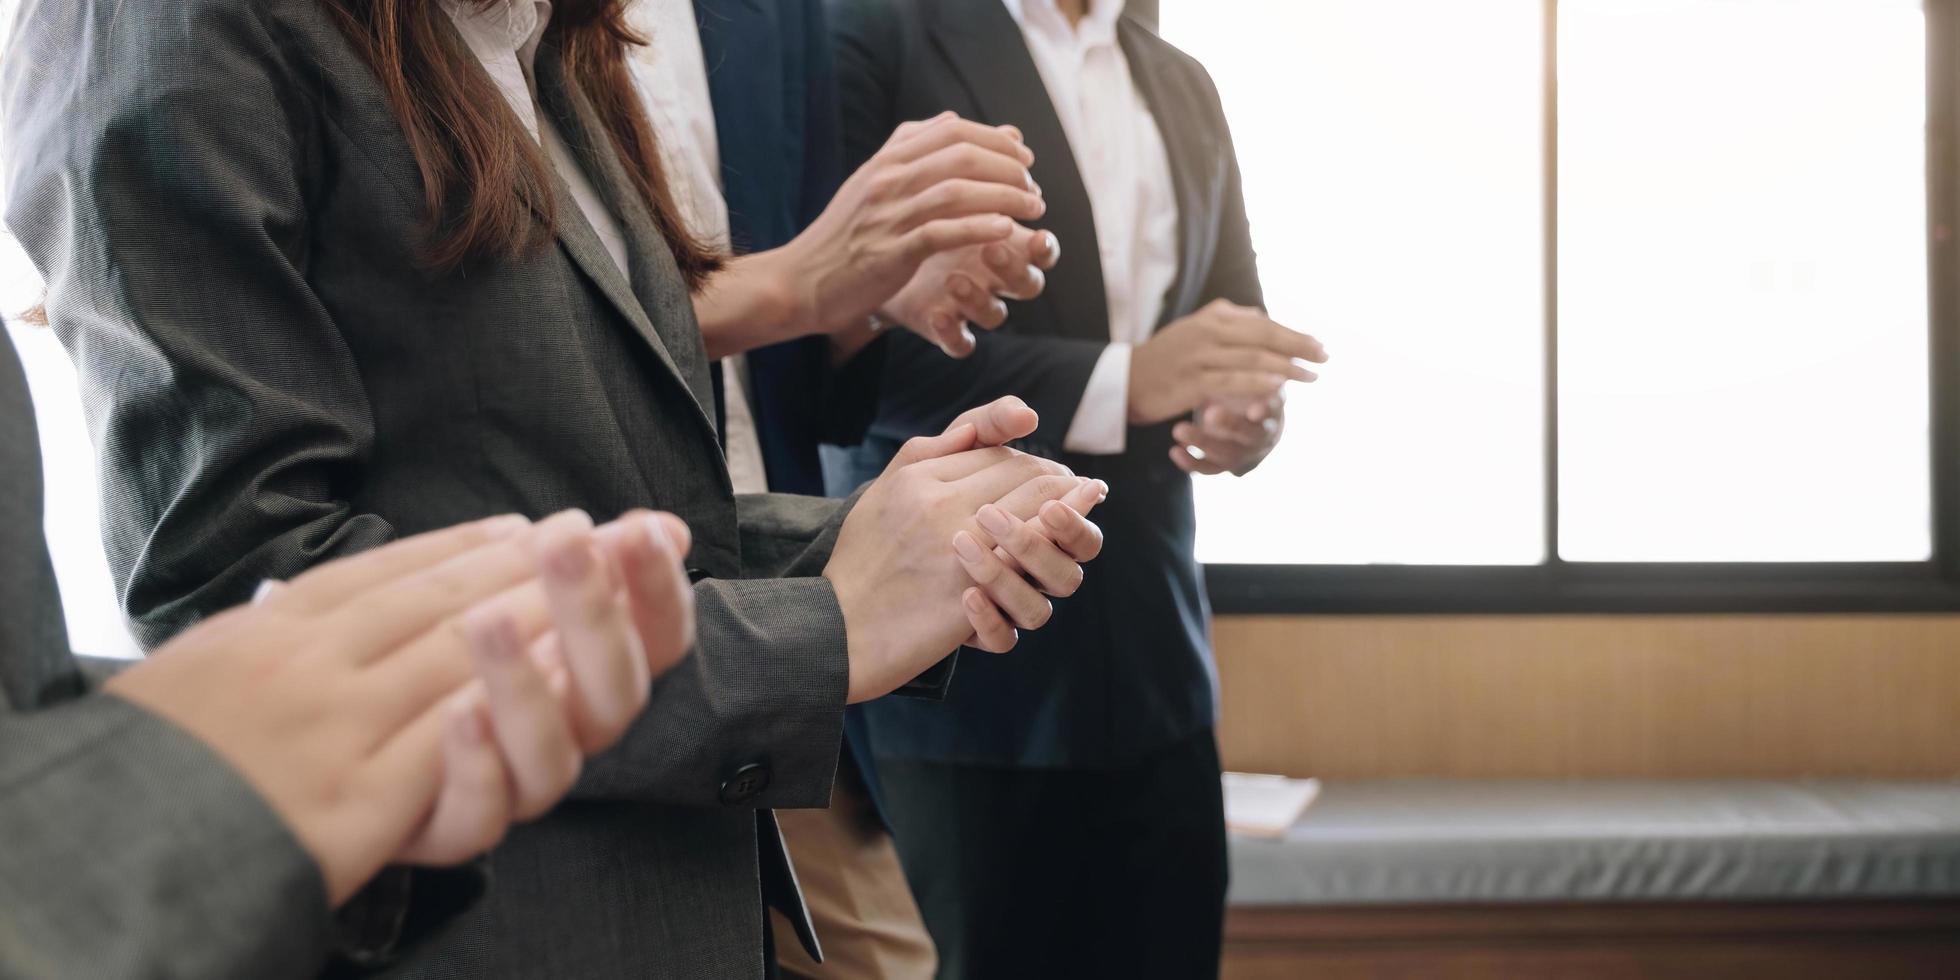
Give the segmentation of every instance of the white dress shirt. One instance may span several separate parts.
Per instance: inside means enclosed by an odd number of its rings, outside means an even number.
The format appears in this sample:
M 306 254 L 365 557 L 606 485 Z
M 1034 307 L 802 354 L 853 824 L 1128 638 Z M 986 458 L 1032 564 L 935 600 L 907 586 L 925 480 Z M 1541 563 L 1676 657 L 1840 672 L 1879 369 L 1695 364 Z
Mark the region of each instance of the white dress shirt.
M 441 3 L 469 50 L 474 54 L 531 137 L 539 142 L 556 172 L 564 180 L 577 206 L 621 271 L 630 279 L 625 243 L 619 225 L 564 142 L 554 122 L 538 113 L 532 68 L 538 43 L 547 27 L 552 10 L 549 0 L 502 0 L 482 6 L 463 0 L 445 0 Z
M 629 50 L 634 83 L 655 131 L 665 175 L 688 230 L 701 241 L 726 251 L 730 243 L 729 217 L 721 189 L 717 131 L 692 0 L 633 0 L 626 11 L 629 25 L 650 43 Z M 752 409 L 746 394 L 746 360 L 739 354 L 721 360 L 723 374 L 726 458 L 735 493 L 766 493 L 767 477 Z
M 717 147 L 697 29 L 688 0 L 642 0 L 628 12 L 636 30 L 653 39 L 651 49 L 635 49 L 634 77 L 649 110 L 676 203 L 691 231 L 705 242 L 724 248 L 728 240 L 727 212 L 719 193 Z M 538 113 L 532 68 L 538 43 L 553 12 L 549 0 L 501 0 L 481 7 L 466 0 L 443 0 L 443 8 L 529 134 L 539 142 L 581 211 L 621 271 L 630 281 L 624 237 L 618 224 L 550 119 Z M 741 371 L 724 360 L 728 467 L 736 493 L 766 491 L 766 476 L 753 420 L 741 383 Z
M 1178 212 L 1167 154 L 1156 122 L 1134 82 L 1116 33 L 1125 0 L 1091 0 L 1089 12 L 1074 26 L 1052 0 L 1002 0 L 1020 29 L 1066 136 L 1088 196 L 1095 227 L 1109 316 L 1110 345 L 1098 360 L 1063 445 L 1072 452 L 1119 454 L 1126 446 L 1130 351 L 1153 335 L 1165 296 L 1176 277 Z

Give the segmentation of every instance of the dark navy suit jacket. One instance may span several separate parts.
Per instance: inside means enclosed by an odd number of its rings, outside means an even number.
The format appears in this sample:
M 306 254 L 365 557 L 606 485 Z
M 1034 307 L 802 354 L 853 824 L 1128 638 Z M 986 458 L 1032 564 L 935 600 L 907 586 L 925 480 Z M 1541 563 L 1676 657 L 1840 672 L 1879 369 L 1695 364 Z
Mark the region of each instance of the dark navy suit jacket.
M 724 197 L 729 211 L 731 239 L 737 253 L 767 251 L 789 242 L 819 215 L 843 179 L 836 92 L 824 12 L 820 0 L 694 0 L 717 131 Z M 826 338 L 808 337 L 748 352 L 749 391 L 771 491 L 817 495 L 825 493 L 817 448 L 820 442 L 852 444 L 861 437 L 874 407 L 883 344 L 874 344 L 843 368 L 832 369 Z
M 999 0 L 830 0 L 847 163 L 869 157 L 893 124 L 950 109 L 985 123 L 1019 125 L 1036 157 L 1032 170 L 1050 206 L 1040 224 L 1060 237 L 1063 257 L 1038 300 L 1014 304 L 1003 328 L 981 335 L 974 355 L 956 362 L 906 335 L 890 336 L 881 402 L 867 440 L 833 476 L 838 487 L 874 474 L 909 436 L 940 431 L 957 412 L 1006 394 L 1020 395 L 1041 414 L 1041 428 L 1020 447 L 1059 459 L 1080 473 L 1106 479 L 1113 491 L 1096 515 L 1107 544 L 1077 595 L 1057 602 L 1054 618 L 1006 657 L 966 653 L 943 704 L 918 704 L 888 699 L 868 705 L 870 747 L 877 756 L 996 766 L 1114 769 L 1134 762 L 1214 723 L 1215 695 L 1208 636 L 1209 611 L 1194 547 L 1192 480 L 1169 461 L 1170 423 L 1129 429 L 1126 453 L 1110 456 L 1075 455 L 1061 448 L 1097 359 L 1110 338 L 1095 226 L 1082 175 L 1018 27 Z M 1117 31 L 1138 88 L 1164 136 L 1178 210 L 1178 273 L 1164 300 L 1160 326 L 1217 298 L 1263 306 L 1230 133 L 1215 89 L 1203 67 L 1155 35 L 1131 13 Z

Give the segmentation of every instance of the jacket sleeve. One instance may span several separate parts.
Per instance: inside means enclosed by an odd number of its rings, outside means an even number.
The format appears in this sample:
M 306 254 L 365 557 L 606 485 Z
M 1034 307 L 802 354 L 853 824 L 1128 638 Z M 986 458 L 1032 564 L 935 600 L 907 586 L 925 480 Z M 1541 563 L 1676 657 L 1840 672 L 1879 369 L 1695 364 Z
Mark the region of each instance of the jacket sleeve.
M 1227 120 L 1215 86 L 1202 68 L 1197 68 L 1219 137 L 1217 143 L 1224 157 L 1227 174 L 1221 205 L 1217 250 L 1206 283 L 1204 297 L 1206 301 L 1221 298 L 1240 305 L 1264 309 L 1265 305 L 1244 199 L 1241 172 Z
M 1026 442 L 1025 448 L 1050 457 L 1058 456 L 1086 391 L 1091 374 L 1106 345 L 1094 341 L 1012 333 L 1012 323 L 998 331 L 978 333 L 974 352 L 964 359 L 951 359 L 915 335 L 899 332 L 886 339 L 886 374 L 879 420 L 893 438 L 941 431 L 966 407 L 980 405 L 1008 395 L 1018 396 L 1039 414 L 1039 429 Z
M 190 735 L 118 698 L 97 694 L 27 714 L 13 714 L 0 702 L 0 855 L 0 975 L 11 977 L 114 977 L 145 978 L 310 976 L 325 963 L 332 935 L 325 885 L 313 861 L 270 808 L 231 768 Z
M 758 575 L 803 577 L 820 575 L 832 552 L 843 521 L 865 490 L 861 487 L 844 500 L 777 494 L 737 497 L 742 526 L 745 571 Z M 957 658 L 956 652 L 892 693 L 898 696 L 940 700 L 946 694 Z
M 349 504 L 374 445 L 373 419 L 356 366 L 330 316 L 302 274 L 308 243 L 307 157 L 317 120 L 307 68 L 290 63 L 295 47 L 259 17 L 257 4 L 193 0 L 160 8 L 92 0 L 66 0 L 32 6 L 13 49 L 44 48 L 33 69 L 7 73 L 8 145 L 33 149 L 12 156 L 7 220 L 47 280 L 49 318 L 75 361 L 105 481 L 103 499 L 106 554 L 137 638 L 151 648 L 210 613 L 247 601 L 262 578 L 289 578 L 318 563 L 377 546 L 395 536 L 388 521 Z
M 703 580 L 695 585 L 697 644 L 689 656 L 655 683 L 650 704 L 617 746 L 589 763 L 572 793 L 578 798 L 621 798 L 692 806 L 819 807 L 827 805 L 840 749 L 849 675 L 845 622 L 829 580 L 821 576 L 843 521 L 855 501 L 763 493 L 736 497 L 743 560 L 740 578 Z M 726 799 L 723 785 L 751 764 L 767 767 L 768 783 L 756 794 Z

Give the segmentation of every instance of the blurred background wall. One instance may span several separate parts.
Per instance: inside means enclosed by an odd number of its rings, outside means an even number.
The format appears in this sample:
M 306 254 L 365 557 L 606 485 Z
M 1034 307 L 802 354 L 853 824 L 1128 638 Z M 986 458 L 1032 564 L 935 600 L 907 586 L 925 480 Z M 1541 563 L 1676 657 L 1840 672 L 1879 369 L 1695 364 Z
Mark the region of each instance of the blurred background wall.
M 1228 769 L 1333 778 L 1428 776 L 1460 778 L 1949 777 L 1960 775 L 1960 616 L 1229 616 L 1218 619 L 1215 634 L 1223 694 L 1222 749 Z

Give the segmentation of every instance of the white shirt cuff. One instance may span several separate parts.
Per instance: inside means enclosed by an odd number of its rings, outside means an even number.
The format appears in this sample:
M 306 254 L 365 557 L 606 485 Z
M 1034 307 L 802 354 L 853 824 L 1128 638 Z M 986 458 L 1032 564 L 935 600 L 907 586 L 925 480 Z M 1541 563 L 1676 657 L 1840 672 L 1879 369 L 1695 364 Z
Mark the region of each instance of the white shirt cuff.
M 1113 455 L 1125 452 L 1127 435 L 1127 400 L 1132 344 L 1114 343 L 1104 349 L 1090 375 L 1082 399 L 1064 441 L 1064 448 L 1070 452 L 1100 455 Z

